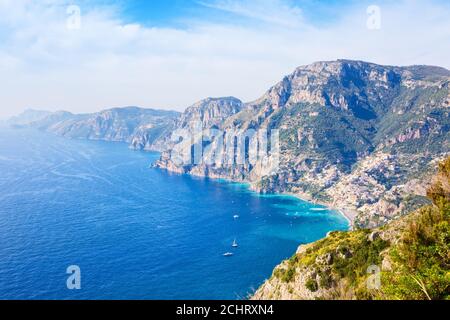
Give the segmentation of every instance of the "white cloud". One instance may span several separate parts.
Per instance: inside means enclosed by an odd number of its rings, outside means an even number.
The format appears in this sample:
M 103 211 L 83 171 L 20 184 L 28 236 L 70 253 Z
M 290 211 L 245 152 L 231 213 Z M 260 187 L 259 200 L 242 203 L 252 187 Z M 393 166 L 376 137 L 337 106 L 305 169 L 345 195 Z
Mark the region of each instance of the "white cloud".
M 241 24 L 218 22 L 206 18 L 189 21 L 185 29 L 147 27 L 137 24 L 126 24 L 120 19 L 118 7 L 94 8 L 82 5 L 82 24 L 80 30 L 67 30 L 66 25 L 66 2 L 61 0 L 31 1 L 0 0 L 0 118 L 15 114 L 28 107 L 37 107 L 51 109 L 65 109 L 77 112 L 95 111 L 106 107 L 130 105 L 182 109 L 203 97 L 233 95 L 246 101 L 258 98 L 267 89 L 297 66 L 320 60 L 331 60 L 342 58 L 365 60 L 383 64 L 407 65 L 412 64 L 433 64 L 450 68 L 450 10 L 448 6 L 426 1 L 405 1 L 395 4 L 380 4 L 382 11 L 382 29 L 375 31 L 366 29 L 366 6 L 356 5 L 336 12 L 336 20 L 321 27 L 306 23 L 301 10 L 285 1 L 265 0 L 254 6 L 252 1 L 222 1 L 208 2 L 208 6 L 237 15 L 247 20 Z

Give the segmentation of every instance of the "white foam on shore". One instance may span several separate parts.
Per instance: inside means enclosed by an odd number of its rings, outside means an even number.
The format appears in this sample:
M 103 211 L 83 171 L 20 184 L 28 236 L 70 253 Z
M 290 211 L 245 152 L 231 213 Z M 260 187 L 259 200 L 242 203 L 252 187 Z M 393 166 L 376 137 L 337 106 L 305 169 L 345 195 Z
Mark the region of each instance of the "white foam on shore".
M 310 211 L 326 211 L 330 209 L 324 208 L 311 208 Z

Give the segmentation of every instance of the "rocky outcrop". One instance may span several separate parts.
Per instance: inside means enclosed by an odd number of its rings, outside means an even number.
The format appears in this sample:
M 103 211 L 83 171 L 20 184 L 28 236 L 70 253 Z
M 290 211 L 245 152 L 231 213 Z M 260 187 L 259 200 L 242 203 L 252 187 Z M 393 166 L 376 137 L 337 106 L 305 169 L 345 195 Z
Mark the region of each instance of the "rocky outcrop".
M 326 238 L 310 244 L 300 246 L 295 255 L 276 267 L 272 275 L 254 294 L 251 298 L 255 300 L 308 300 L 317 299 L 350 300 L 359 299 L 363 300 L 380 299 L 386 300 L 437 299 L 448 300 L 450 284 L 448 276 L 448 248 L 450 233 L 450 157 L 438 165 L 438 174 L 432 181 L 427 193 L 432 206 L 425 206 L 382 227 L 372 230 L 358 230 L 347 232 L 330 232 Z
M 450 121 L 448 104 L 450 71 L 438 67 L 418 66 L 406 67 L 384 66 L 359 61 L 339 60 L 327 62 L 320 62 L 300 67 L 266 92 L 259 100 L 244 104 L 234 99 L 221 102 L 205 100 L 188 109 L 177 124 L 177 128 L 189 128 L 194 121 L 200 121 L 204 130 L 212 128 L 242 136 L 250 130 L 279 130 L 280 144 L 277 172 L 264 170 L 264 159 L 230 165 L 230 159 L 251 157 L 248 151 L 229 146 L 220 151 L 225 155 L 212 165 L 207 161 L 184 164 L 181 172 L 250 182 L 254 190 L 265 193 L 276 192 L 288 192 L 343 209 L 357 213 L 354 223 L 359 226 L 379 226 L 424 203 L 423 191 L 425 187 L 420 182 L 413 186 L 422 172 L 433 171 L 433 159 L 443 159 L 450 151 Z M 185 152 L 190 153 L 190 147 L 201 144 L 209 146 L 220 140 L 216 138 L 206 142 L 193 140 L 191 145 L 185 141 Z M 180 171 L 176 164 L 160 160 L 159 167 Z M 211 159 L 215 155 L 207 151 L 201 154 L 202 158 Z
M 177 122 L 177 128 L 188 128 L 197 122 L 201 122 L 203 127 L 206 128 L 221 127 L 224 121 L 225 121 L 242 110 L 243 104 L 239 99 L 232 97 L 227 97 L 223 98 L 208 98 L 198 102 L 186 109 Z

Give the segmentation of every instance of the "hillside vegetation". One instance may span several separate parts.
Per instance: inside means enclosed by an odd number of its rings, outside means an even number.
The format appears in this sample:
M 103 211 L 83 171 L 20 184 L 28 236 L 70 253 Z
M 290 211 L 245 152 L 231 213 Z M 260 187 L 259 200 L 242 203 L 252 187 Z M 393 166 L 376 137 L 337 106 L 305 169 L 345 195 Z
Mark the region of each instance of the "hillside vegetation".
M 254 299 L 384 299 L 392 300 L 403 299 L 419 300 L 424 299 L 442 300 L 450 298 L 450 157 L 439 165 L 439 171 L 427 193 L 433 204 L 422 208 L 381 228 L 374 230 L 359 230 L 347 232 L 332 232 L 327 238 L 312 244 L 300 247 L 298 252 L 293 257 L 276 268 L 271 279 L 266 282 L 254 295 Z M 381 282 L 377 284 L 377 271 Z

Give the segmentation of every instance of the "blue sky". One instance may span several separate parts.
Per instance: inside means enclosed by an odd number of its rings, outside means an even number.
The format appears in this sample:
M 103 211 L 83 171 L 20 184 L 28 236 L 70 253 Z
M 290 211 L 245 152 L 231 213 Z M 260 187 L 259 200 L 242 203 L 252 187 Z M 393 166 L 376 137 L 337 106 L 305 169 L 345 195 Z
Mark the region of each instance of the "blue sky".
M 185 27 L 184 22 L 189 18 L 202 19 L 220 21 L 233 19 L 234 22 L 238 21 L 245 24 L 245 19 L 241 19 L 238 15 L 225 12 L 213 7 L 221 1 L 201 0 L 167 0 L 163 1 L 147 0 L 111 1 L 106 0 L 97 2 L 102 5 L 109 4 L 119 5 L 121 8 L 121 13 L 124 20 L 130 22 L 137 22 L 147 26 L 172 26 L 181 28 Z M 293 0 L 284 2 L 293 7 L 296 6 L 302 9 L 304 15 L 310 22 L 318 25 L 330 23 L 339 18 L 337 14 L 345 8 L 359 3 L 360 5 L 365 1 L 345 0 Z
M 167 25 L 178 24 L 177 21 L 181 20 L 188 15 L 199 15 L 204 13 L 205 7 L 196 1 L 177 0 L 155 1 L 135 0 L 137 1 L 126 1 L 123 3 L 125 16 L 128 20 L 141 23 L 145 25 Z
M 214 7 L 220 3 L 225 4 L 234 2 L 232 1 L 196 0 L 124 0 L 120 1 L 108 0 L 101 1 L 89 1 L 92 3 L 98 2 L 100 4 L 114 4 L 120 6 L 123 19 L 130 22 L 137 22 L 149 26 L 165 26 L 184 27 L 183 22 L 190 18 L 220 21 L 227 19 L 244 23 L 245 19 L 240 19 L 239 15 L 228 13 Z M 261 1 L 255 0 L 256 6 L 259 6 L 258 2 L 269 3 L 283 2 L 287 6 L 300 8 L 303 16 L 308 22 L 317 26 L 330 24 L 338 20 L 344 15 L 346 10 L 356 6 L 362 7 L 366 7 L 373 4 L 381 6 L 396 2 L 395 1 L 383 0 L 378 1 L 356 0 L 298 0 L 276 1 Z M 429 1 L 440 5 L 449 7 L 450 3 L 446 0 L 429 0 Z M 415 1 L 409 1 L 410 5 L 413 6 Z
M 106 108 L 130 105 L 182 110 L 204 97 L 235 96 L 245 101 L 257 99 L 271 86 L 299 66 L 322 60 L 351 59 L 394 65 L 430 64 L 450 68 L 450 2 L 442 0 L 355 1 L 351 0 L 193 0 L 189 1 L 171 0 L 119 0 L 0 0 L 0 80 L 2 87 L 0 94 L 0 118 L 8 117 L 29 108 L 91 112 Z M 73 12 L 68 10 L 69 5 L 76 5 L 80 9 L 79 26 L 73 29 Z M 379 13 L 374 17 L 371 5 L 375 5 Z

